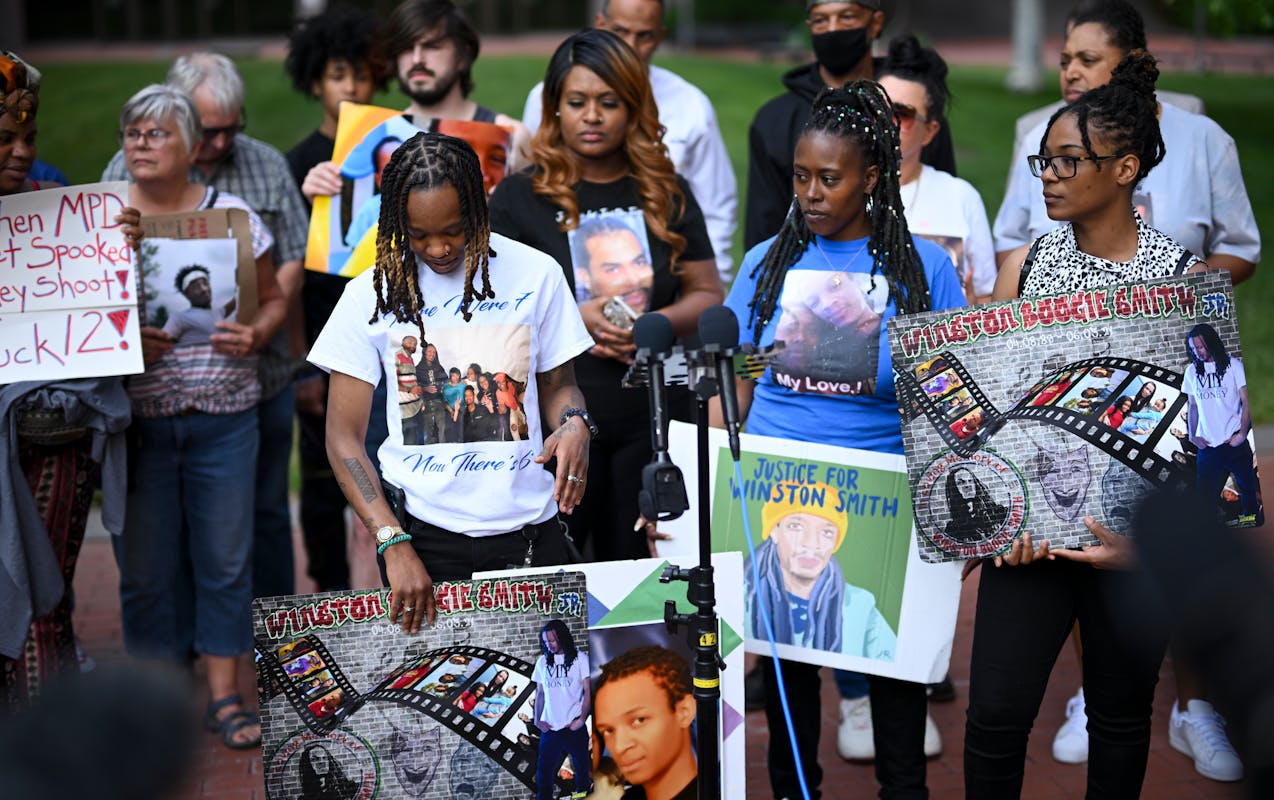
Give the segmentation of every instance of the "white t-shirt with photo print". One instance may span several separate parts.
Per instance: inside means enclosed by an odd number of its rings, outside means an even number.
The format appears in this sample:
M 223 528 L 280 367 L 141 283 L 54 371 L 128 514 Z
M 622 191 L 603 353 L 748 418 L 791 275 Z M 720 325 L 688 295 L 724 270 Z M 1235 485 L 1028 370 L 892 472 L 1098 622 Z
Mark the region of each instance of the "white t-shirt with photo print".
M 397 322 L 392 315 L 374 315 L 376 303 L 372 269 L 351 280 L 309 355 L 309 360 L 326 371 L 342 373 L 374 385 L 381 379 L 396 380 L 395 357 L 405 336 L 418 336 L 419 347 L 436 346 L 441 364 L 465 371 L 471 363 L 492 374 L 502 372 L 526 389 L 520 403 L 527 417 L 529 437 L 520 441 L 433 442 L 405 447 L 397 398 L 391 391 L 386 402 L 389 436 L 378 450 L 383 479 L 405 491 L 407 510 L 416 518 L 451 531 L 477 537 L 503 533 L 546 520 L 558 511 L 552 497 L 554 476 L 533 460 L 543 447 L 536 375 L 566 363 L 593 345 L 558 263 L 542 252 L 493 233 L 489 274 L 496 298 L 471 303 L 472 321 L 466 322 L 459 309 L 465 285 L 462 268 L 441 276 L 421 264 L 418 273 L 425 304 L 423 334 L 413 324 Z
M 977 190 L 969 182 L 924 164 L 918 179 L 899 188 L 910 233 L 934 242 L 946 250 L 963 284 L 972 272 L 972 286 L 976 296 L 986 296 L 992 293 L 997 275 L 991 230 L 984 204 Z

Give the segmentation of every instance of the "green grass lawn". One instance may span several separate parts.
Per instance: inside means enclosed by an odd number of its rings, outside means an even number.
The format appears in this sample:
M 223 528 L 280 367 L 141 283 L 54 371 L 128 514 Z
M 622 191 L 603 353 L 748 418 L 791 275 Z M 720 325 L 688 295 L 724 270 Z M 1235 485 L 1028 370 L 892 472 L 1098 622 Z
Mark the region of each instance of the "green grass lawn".
M 147 83 L 164 80 L 167 63 L 92 63 L 84 64 L 38 64 L 45 74 L 40 117 L 40 156 L 62 168 L 75 181 L 94 181 L 116 147 L 117 113 L 126 98 Z M 1004 70 L 988 68 L 953 68 L 949 79 L 954 100 L 949 114 L 960 174 L 979 190 L 992 218 L 1002 198 L 1016 116 L 1056 99 L 1055 88 L 1033 95 L 1011 95 L 1003 89 Z M 1274 156 L 1261 110 L 1274 107 L 1274 81 L 1257 77 L 1166 75 L 1161 87 L 1202 96 L 1210 115 L 1237 140 L 1247 189 L 1266 243 L 1274 236 Z M 779 77 L 786 67 L 691 57 L 671 57 L 657 60 L 699 86 L 712 98 L 740 185 L 740 199 L 746 190 L 747 127 L 758 106 L 782 90 Z M 278 62 L 240 61 L 248 90 L 248 133 L 286 150 L 306 135 L 318 123 L 318 108 L 292 90 Z M 1266 268 L 1237 291 L 1254 416 L 1259 422 L 1274 423 L 1274 319 L 1260 309 L 1274 308 L 1274 278 Z M 477 64 L 475 99 L 513 116 L 519 116 L 528 90 L 541 78 L 547 58 L 486 57 Z M 403 104 L 400 96 L 392 92 L 379 99 L 391 107 Z M 741 253 L 736 237 L 735 260 Z

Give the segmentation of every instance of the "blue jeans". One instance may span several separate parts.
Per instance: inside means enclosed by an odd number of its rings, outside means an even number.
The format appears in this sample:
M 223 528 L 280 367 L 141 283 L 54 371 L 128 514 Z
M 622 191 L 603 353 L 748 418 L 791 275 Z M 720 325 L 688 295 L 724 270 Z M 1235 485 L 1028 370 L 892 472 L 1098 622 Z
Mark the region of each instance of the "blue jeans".
M 564 757 L 569 755 L 574 773 L 574 792 L 588 792 L 591 787 L 591 764 L 587 728 L 583 726 L 577 730 L 566 728 L 542 732 L 538 750 L 536 783 L 538 800 L 551 800 L 556 797 L 555 780 Z
M 191 632 L 178 628 L 191 623 L 177 608 L 186 582 L 184 556 L 188 552 L 194 580 L 193 639 L 196 652 L 217 656 L 235 656 L 251 650 L 253 503 L 258 437 L 256 408 L 233 414 L 138 418 L 133 421 L 140 443 L 134 459 L 134 488 L 129 492 L 124 534 L 112 538 L 119 570 L 124 642 L 129 654 L 186 663 Z
M 1252 449 L 1245 439 L 1239 446 L 1232 446 L 1227 444 L 1199 449 L 1196 464 L 1198 489 L 1209 509 L 1215 507 L 1228 477 L 1233 475 L 1240 500 L 1242 513 L 1246 515 L 1256 514 L 1259 508 L 1257 479 L 1254 470 Z
M 294 594 L 294 562 L 288 487 L 293 435 L 294 395 L 290 384 L 272 398 L 261 402 L 257 407 L 259 446 L 256 470 L 253 565 L 253 597 L 259 597 Z

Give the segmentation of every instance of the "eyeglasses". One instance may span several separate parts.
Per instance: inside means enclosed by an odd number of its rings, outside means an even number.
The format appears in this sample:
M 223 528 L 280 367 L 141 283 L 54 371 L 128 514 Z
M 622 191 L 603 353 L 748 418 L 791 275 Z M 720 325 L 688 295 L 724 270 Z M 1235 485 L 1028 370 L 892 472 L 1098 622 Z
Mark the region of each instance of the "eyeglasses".
M 1046 168 L 1051 167 L 1057 179 L 1068 179 L 1073 177 L 1077 174 L 1079 161 L 1090 161 L 1097 162 L 1121 157 L 1125 154 L 1114 154 L 1103 156 L 1090 156 L 1078 157 L 1066 155 L 1048 156 L 1034 155 L 1027 156 L 1028 164 L 1033 175 L 1038 178 L 1042 177 Z
M 237 123 L 232 125 L 214 128 L 204 128 L 202 131 L 202 140 L 209 141 L 216 138 L 221 135 L 233 136 L 245 130 L 246 126 L 246 122 L 241 120 Z
M 119 139 L 122 145 L 137 147 L 144 141 L 149 147 L 160 147 L 174 134 L 170 131 L 158 128 L 153 128 L 145 131 L 134 128 L 130 128 L 119 132 Z
M 909 105 L 898 103 L 893 104 L 895 122 L 900 129 L 907 130 L 918 121 L 925 123 L 929 121 L 928 117 L 920 114 L 915 107 Z

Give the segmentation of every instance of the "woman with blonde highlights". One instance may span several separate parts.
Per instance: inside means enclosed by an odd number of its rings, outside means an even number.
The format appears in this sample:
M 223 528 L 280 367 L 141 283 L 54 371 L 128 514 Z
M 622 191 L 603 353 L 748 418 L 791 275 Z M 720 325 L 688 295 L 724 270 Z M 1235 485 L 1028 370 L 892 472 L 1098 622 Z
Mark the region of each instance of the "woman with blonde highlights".
M 586 30 L 568 38 L 554 53 L 544 77 L 543 120 L 531 144 L 532 168 L 504 179 L 491 198 L 492 229 L 553 255 L 563 267 L 596 347 L 577 360 L 577 376 L 602 434 L 592 441 L 588 491 L 577 515 L 584 538 L 592 531 L 606 532 L 594 538 L 594 555 L 600 560 L 641 557 L 649 553 L 643 535 L 630 532 L 637 512 L 640 471 L 651 455 L 648 431 L 631 420 L 650 417 L 645 393 L 620 390 L 620 381 L 633 356 L 632 320 L 642 312 L 657 311 L 667 317 L 679 337 L 693 333 L 702 310 L 722 301 L 723 293 L 702 214 L 686 182 L 676 174 L 665 147 L 645 64 L 620 38 L 605 30 Z

